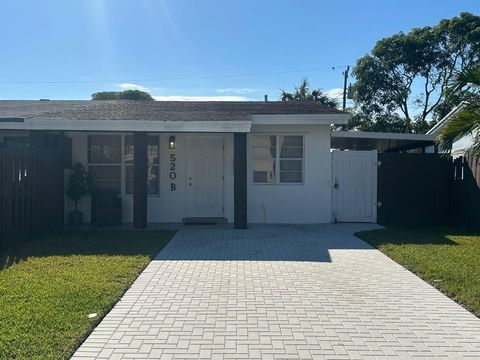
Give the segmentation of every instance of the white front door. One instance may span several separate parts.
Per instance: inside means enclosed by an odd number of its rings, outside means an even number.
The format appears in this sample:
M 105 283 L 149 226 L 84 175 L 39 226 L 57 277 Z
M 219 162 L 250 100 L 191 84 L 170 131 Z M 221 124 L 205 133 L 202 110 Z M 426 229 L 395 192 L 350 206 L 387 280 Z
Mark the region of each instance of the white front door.
M 186 213 L 187 217 L 223 217 L 223 187 L 224 172 L 223 169 L 223 138 L 217 137 L 209 137 L 193 136 L 187 138 L 186 204 Z
M 333 151 L 333 205 L 334 219 L 340 222 L 376 222 L 377 204 L 377 151 Z

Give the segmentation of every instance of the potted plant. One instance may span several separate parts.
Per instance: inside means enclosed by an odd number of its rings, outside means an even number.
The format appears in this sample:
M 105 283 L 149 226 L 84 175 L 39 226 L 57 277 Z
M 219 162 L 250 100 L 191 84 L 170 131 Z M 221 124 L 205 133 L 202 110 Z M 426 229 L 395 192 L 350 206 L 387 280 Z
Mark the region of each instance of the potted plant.
M 69 213 L 69 222 L 71 226 L 80 226 L 83 222 L 83 216 L 82 212 L 78 210 L 78 200 L 92 191 L 94 179 L 85 169 L 81 163 L 77 163 L 73 168 L 73 172 L 70 176 L 67 185 L 66 195 L 75 202 L 75 210 Z

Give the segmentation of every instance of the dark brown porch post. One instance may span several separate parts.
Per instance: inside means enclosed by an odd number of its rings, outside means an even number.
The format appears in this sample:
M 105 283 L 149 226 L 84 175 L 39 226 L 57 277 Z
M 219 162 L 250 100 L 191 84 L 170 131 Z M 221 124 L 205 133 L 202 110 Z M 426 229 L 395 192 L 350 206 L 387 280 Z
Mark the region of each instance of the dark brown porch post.
M 147 132 L 134 132 L 134 170 L 133 193 L 133 228 L 147 228 L 147 147 Z
M 235 133 L 234 136 L 234 225 L 235 229 L 247 229 L 247 156 L 246 133 Z

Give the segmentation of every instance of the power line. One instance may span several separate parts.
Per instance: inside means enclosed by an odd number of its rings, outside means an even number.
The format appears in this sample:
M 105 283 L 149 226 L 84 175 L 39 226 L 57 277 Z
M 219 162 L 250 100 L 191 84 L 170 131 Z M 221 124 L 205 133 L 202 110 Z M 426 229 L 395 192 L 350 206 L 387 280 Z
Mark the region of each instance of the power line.
M 93 83 L 137 83 L 170 81 L 191 80 L 197 80 L 216 79 L 225 78 L 248 77 L 275 75 L 291 73 L 330 70 L 334 71 L 338 69 L 347 67 L 350 65 L 334 65 L 336 66 L 309 68 L 305 69 L 278 71 L 256 73 L 232 74 L 209 76 L 199 76 L 177 77 L 168 77 L 156 79 L 131 79 L 109 80 L 62 80 L 56 81 L 52 80 L 38 81 L 0 81 L 0 85 L 5 85 L 50 84 L 70 84 Z

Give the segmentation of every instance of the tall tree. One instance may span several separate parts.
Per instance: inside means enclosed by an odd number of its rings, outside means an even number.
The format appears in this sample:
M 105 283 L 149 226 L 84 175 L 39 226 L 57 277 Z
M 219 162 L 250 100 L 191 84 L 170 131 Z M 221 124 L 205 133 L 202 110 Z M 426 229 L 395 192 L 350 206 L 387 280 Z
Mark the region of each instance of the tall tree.
M 374 117 L 361 112 L 357 112 L 351 109 L 346 109 L 351 113 L 347 124 L 335 126 L 335 129 L 342 130 L 351 130 L 360 131 L 377 132 L 400 133 L 408 133 L 412 132 L 411 124 L 404 121 L 399 114 L 394 113 L 390 114 L 378 114 Z
M 335 108 L 339 105 L 336 100 L 323 93 L 320 89 L 311 89 L 308 81 L 305 77 L 299 85 L 295 86 L 294 92 L 290 93 L 282 89 L 280 97 L 281 101 L 315 101 L 330 107 Z
M 428 128 L 427 121 L 440 115 L 434 111 L 443 105 L 443 112 L 454 104 L 444 104 L 447 87 L 454 74 L 472 65 L 480 62 L 480 17 L 469 13 L 461 13 L 459 17 L 442 20 L 438 25 L 412 29 L 408 34 L 402 32 L 378 41 L 371 52 L 358 60 L 352 72 L 356 79 L 354 86 L 354 95 L 357 106 L 357 111 L 374 119 L 378 116 L 383 117 L 398 113 L 411 131 Z
M 122 91 L 110 91 L 98 92 L 91 94 L 92 100 L 127 100 L 148 101 L 152 101 L 154 100 L 150 94 L 146 92 L 138 90 L 126 90 Z
M 476 155 L 480 155 L 480 66 L 468 68 L 457 74 L 453 79 L 450 86 L 448 94 L 455 94 L 459 92 L 463 94 L 468 93 L 467 102 L 463 109 L 448 122 L 439 134 L 439 142 L 441 147 L 450 152 L 454 141 L 468 134 L 474 135 L 474 142 L 472 150 Z

